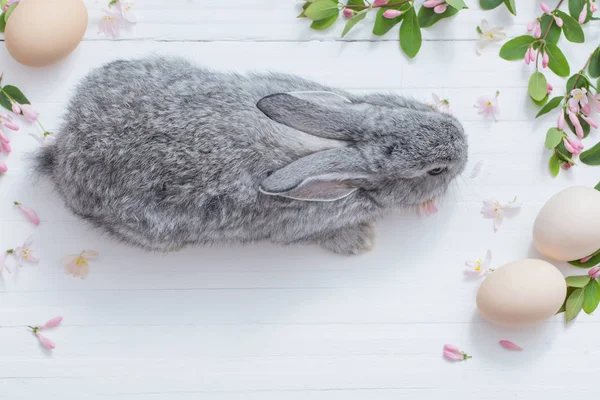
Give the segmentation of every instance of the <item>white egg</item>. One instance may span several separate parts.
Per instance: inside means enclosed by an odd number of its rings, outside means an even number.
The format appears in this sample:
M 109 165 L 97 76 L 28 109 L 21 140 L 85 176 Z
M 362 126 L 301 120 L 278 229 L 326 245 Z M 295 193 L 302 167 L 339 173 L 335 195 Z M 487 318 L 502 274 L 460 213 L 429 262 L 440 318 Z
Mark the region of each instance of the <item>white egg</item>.
M 478 291 L 476 300 L 479 311 L 484 317 L 491 322 L 502 326 L 517 327 L 536 324 L 553 316 L 563 304 L 566 294 L 566 285 L 564 277 L 557 268 L 545 261 L 533 259 L 525 259 L 506 264 L 493 272 L 484 280 Z
M 540 253 L 548 257 L 562 261 L 569 261 L 581 259 L 597 251 L 600 247 L 600 191 L 587 187 L 579 186 L 566 189 L 553 196 L 541 209 L 535 221 L 533 232 L 533 238 L 535 246 Z

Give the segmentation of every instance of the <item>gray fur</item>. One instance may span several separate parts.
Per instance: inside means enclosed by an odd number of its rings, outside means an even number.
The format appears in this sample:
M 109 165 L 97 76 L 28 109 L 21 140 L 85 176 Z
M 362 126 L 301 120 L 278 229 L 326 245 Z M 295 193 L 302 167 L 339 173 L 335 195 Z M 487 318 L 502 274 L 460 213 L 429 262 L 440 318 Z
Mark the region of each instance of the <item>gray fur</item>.
M 467 160 L 467 141 L 461 125 L 454 117 L 431 110 L 427 105 L 390 94 L 354 95 L 286 74 L 225 74 L 199 68 L 182 59 L 153 57 L 144 59 L 112 62 L 90 73 L 77 87 L 56 141 L 37 156 L 38 167 L 51 178 L 64 201 L 73 212 L 121 241 L 150 250 L 171 251 L 193 244 L 240 243 L 267 241 L 283 244 L 314 243 L 341 254 L 359 254 L 373 245 L 372 223 L 392 208 L 413 206 L 444 193 L 452 179 L 463 170 Z M 442 167 L 448 170 L 433 177 L 426 172 Z

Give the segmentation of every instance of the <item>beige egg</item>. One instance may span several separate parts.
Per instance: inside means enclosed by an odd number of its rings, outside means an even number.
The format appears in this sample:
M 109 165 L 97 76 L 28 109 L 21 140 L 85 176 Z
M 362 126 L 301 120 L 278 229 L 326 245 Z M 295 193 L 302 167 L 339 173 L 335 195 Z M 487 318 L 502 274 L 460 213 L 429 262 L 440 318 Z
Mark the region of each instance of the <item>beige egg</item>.
M 539 212 L 534 224 L 533 233 L 534 245 L 541 254 L 560 261 L 569 261 L 581 259 L 597 251 L 600 247 L 600 191 L 587 187 L 579 186 L 566 189 L 549 199 Z
M 23 0 L 9 17 L 5 32 L 5 40 L 8 51 L 16 61 L 25 65 L 37 67 L 50 65 L 69 55 L 77 46 L 83 37 L 87 27 L 88 19 L 87 10 L 82 0 Z
M 482 283 L 478 291 L 476 300 L 479 311 L 487 320 L 498 325 L 510 327 L 517 327 L 536 324 L 553 316 L 563 304 L 566 294 L 566 285 L 564 277 L 557 268 L 545 261 L 533 259 L 525 259 L 506 264 L 493 272 Z

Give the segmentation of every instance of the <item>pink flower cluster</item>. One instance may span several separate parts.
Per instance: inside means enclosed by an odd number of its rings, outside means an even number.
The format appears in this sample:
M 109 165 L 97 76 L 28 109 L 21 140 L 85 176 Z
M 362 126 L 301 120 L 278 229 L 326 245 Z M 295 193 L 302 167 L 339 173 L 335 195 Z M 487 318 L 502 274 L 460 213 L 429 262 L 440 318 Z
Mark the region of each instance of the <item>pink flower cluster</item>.
M 120 36 L 121 28 L 131 24 L 136 24 L 137 19 L 133 11 L 134 3 L 129 1 L 115 0 L 111 0 L 109 4 L 109 8 L 105 15 L 100 22 L 100 32 L 104 33 L 107 36 L 115 38 Z M 349 18 L 348 15 L 352 16 L 354 12 L 350 9 L 349 13 L 346 8 L 343 15 Z

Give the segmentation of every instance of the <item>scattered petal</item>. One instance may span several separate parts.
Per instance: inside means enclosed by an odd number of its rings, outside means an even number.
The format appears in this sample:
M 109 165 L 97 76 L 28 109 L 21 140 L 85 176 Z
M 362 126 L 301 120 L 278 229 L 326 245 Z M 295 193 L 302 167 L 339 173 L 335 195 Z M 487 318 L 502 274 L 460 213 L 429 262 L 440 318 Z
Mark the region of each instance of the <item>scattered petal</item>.
M 460 361 L 465 360 L 472 357 L 466 354 L 460 350 L 455 346 L 450 344 L 445 344 L 443 348 L 443 353 L 444 357 L 452 361 Z
M 34 225 L 38 226 L 40 222 L 40 221 L 36 213 L 31 209 L 27 208 L 22 205 L 22 203 L 16 201 L 15 200 L 14 205 L 18 207 L 23 213 Z
M 83 250 L 80 254 L 64 256 L 61 260 L 61 263 L 66 266 L 66 273 L 74 276 L 72 277 L 80 277 L 81 279 L 85 279 L 89 272 L 89 267 L 88 260 L 92 259 L 97 257 L 99 253 L 97 251 L 89 250 Z
M 52 328 L 58 326 L 62 321 L 62 316 L 58 316 L 48 321 L 44 324 L 38 328 L 40 330 Z
M 35 335 L 39 340 L 40 344 L 44 347 L 50 350 L 54 349 L 55 347 L 55 345 L 53 341 L 48 338 L 37 332 L 36 331 Z
M 501 346 L 505 348 L 506 349 L 516 351 L 521 351 L 522 349 L 521 347 L 510 341 L 506 340 L 500 340 L 499 342 Z

